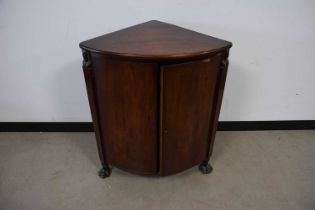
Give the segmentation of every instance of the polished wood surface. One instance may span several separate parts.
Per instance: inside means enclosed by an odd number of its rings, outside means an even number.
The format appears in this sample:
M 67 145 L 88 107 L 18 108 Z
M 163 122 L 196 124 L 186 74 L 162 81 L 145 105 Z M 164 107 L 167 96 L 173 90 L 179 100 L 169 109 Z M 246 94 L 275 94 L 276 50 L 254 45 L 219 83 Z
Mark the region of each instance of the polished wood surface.
M 164 23 L 159 21 L 153 20 L 124 29 L 92 39 L 80 43 L 80 47 L 92 51 L 112 56 L 116 56 L 126 58 L 139 59 L 149 61 L 167 61 L 176 59 L 195 58 L 202 57 L 213 54 L 215 52 L 224 50 L 229 48 L 233 45 L 229 42 L 206 35 L 170 24 Z
M 163 175 L 176 173 L 198 164 L 207 159 L 207 145 L 211 114 L 213 107 L 215 88 L 217 81 L 219 68 L 221 57 L 217 55 L 211 58 L 193 62 L 162 66 L 164 86 L 163 95 L 164 95 L 163 112 L 163 120 L 164 144 L 162 148 L 163 162 L 161 170 Z
M 83 67 L 87 90 L 102 168 L 98 174 L 102 177 L 108 177 L 111 172 L 110 165 L 135 173 L 159 175 L 163 176 L 177 173 L 197 165 L 202 173 L 210 173 L 212 169 L 208 162 L 211 156 L 222 99 L 228 63 L 228 54 L 231 43 L 169 24 L 156 21 L 151 21 L 83 42 L 79 45 L 83 51 Z
M 158 65 L 153 63 L 144 63 L 114 60 L 105 58 L 103 55 L 96 54 L 92 54 L 94 69 L 96 87 L 96 95 L 100 109 L 100 124 L 104 141 L 104 150 L 107 156 L 107 162 L 118 167 L 132 171 L 140 171 L 144 173 L 152 174 L 157 172 L 157 151 L 158 113 Z
M 83 51 L 83 59 L 84 57 L 83 66 L 83 70 L 86 83 L 87 95 L 88 95 L 89 103 L 91 111 L 92 118 L 94 130 L 96 137 L 97 142 L 98 152 L 101 162 L 103 166 L 107 164 L 106 156 L 104 153 L 103 147 L 103 143 L 101 133 L 100 125 L 99 121 L 98 104 L 96 100 L 94 74 L 92 70 L 89 55 L 86 51 Z

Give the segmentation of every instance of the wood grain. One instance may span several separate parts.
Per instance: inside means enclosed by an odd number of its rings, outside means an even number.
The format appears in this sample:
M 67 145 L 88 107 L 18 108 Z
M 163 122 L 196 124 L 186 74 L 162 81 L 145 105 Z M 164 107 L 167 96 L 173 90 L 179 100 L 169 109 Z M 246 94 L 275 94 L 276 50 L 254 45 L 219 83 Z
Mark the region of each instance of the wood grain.
M 219 39 L 174 25 L 153 20 L 124 29 L 92 39 L 80 43 L 80 47 L 92 51 L 112 56 L 123 58 L 136 59 L 146 61 L 171 61 L 183 59 L 196 59 L 202 57 L 208 56 L 216 52 L 223 51 L 231 47 L 232 43 Z
M 199 168 L 202 173 L 210 173 L 212 168 L 208 163 L 212 152 L 223 95 L 228 63 L 228 52 L 232 43 L 176 26 L 158 21 L 151 21 L 82 42 L 80 46 L 83 50 L 83 67 L 100 158 L 103 166 L 99 173 L 102 178 L 110 176 L 111 170 L 110 165 L 135 173 L 159 175 L 163 176 L 177 173 L 199 164 Z
M 137 171 L 148 174 L 157 172 L 157 148 L 158 142 L 157 138 L 158 126 L 158 73 L 159 73 L 157 64 L 131 62 L 108 59 L 101 55 L 96 54 L 92 54 L 96 86 L 97 86 L 96 93 L 100 108 L 100 122 L 102 130 L 103 139 L 108 163 L 127 170 L 137 172 Z
M 163 127 L 164 141 L 163 154 L 164 158 L 163 175 L 173 174 L 191 167 L 207 159 L 207 151 L 210 122 L 214 99 L 215 88 L 218 75 L 220 60 L 220 56 L 215 56 L 205 60 L 173 65 L 168 65 L 162 66 L 164 77 L 164 109 L 163 116 L 164 122 Z

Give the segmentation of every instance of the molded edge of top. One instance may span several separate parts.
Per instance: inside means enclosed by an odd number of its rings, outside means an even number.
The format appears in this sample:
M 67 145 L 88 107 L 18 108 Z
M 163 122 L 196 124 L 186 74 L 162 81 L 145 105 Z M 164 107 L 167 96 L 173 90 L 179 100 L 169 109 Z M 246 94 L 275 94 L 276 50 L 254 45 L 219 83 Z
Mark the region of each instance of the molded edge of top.
M 167 61 L 174 60 L 189 59 L 206 57 L 220 52 L 227 51 L 234 45 L 231 42 L 217 38 L 188 29 L 175 25 L 167 23 L 162 22 L 157 20 L 153 20 L 138 24 L 119 30 L 90 39 L 86 40 L 87 41 L 80 42 L 79 47 L 82 49 L 92 52 L 112 57 L 116 57 L 130 59 L 146 61 Z M 100 38 L 107 35 L 111 35 L 115 33 L 130 29 L 137 26 L 143 25 L 144 24 L 164 24 L 184 30 L 192 32 L 200 35 L 209 37 L 209 39 L 214 39 L 220 42 L 222 42 L 222 46 L 220 47 L 209 49 L 210 50 L 196 51 L 187 53 L 175 54 L 177 53 L 165 54 L 153 54 L 155 55 L 149 54 L 129 53 L 113 52 L 115 51 L 97 49 L 89 46 L 89 42 Z

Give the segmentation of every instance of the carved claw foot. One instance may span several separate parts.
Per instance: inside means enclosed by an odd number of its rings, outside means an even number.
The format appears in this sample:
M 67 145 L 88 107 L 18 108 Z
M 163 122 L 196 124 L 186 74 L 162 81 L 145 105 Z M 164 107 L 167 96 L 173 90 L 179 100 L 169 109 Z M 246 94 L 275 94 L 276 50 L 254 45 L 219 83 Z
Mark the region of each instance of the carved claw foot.
M 105 178 L 110 176 L 111 172 L 111 170 L 109 166 L 107 165 L 105 166 L 103 166 L 98 173 L 99 176 L 104 179 Z
M 213 169 L 211 165 L 206 161 L 205 161 L 203 162 L 199 165 L 199 171 L 200 169 L 201 173 L 206 174 L 212 173 L 211 172 Z

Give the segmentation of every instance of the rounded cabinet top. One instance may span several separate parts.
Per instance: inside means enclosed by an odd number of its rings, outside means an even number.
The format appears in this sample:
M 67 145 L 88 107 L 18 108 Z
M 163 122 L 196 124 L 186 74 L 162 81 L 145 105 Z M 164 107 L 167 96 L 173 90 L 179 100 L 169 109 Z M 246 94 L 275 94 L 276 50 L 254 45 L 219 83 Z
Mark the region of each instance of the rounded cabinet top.
M 216 38 L 170 24 L 154 20 L 133 26 L 117 31 L 94 38 L 80 43 L 80 48 L 90 51 L 111 56 L 122 57 L 146 61 L 167 61 L 177 59 L 186 59 L 200 57 L 229 49 L 232 45 L 232 43 L 227 41 Z

